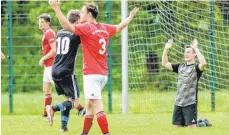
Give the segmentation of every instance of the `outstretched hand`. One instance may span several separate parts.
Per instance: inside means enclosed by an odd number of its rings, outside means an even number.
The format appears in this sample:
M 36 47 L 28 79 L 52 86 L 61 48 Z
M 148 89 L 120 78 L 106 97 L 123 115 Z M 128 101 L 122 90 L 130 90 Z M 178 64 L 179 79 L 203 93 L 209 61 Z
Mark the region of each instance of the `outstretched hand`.
M 170 49 L 172 47 L 173 43 L 173 39 L 169 39 L 167 43 L 165 44 L 165 48 L 168 49 Z
M 132 18 L 134 18 L 139 10 L 140 9 L 136 7 L 130 12 L 129 16 Z
M 49 0 L 49 5 L 54 9 L 61 7 L 60 6 L 60 0 Z
M 197 49 L 198 47 L 198 40 L 196 39 L 195 38 L 191 44 L 191 46 L 193 49 Z
M 1 52 L 1 59 L 4 60 L 5 59 L 5 55 Z

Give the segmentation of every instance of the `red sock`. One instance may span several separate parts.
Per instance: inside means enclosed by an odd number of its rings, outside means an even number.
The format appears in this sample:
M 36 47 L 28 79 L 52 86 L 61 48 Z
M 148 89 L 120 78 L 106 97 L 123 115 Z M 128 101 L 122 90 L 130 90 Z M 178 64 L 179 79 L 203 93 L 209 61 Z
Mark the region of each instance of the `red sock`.
M 78 106 L 76 108 L 78 111 L 83 108 L 81 104 L 78 104 Z
M 46 108 L 45 110 L 46 105 L 51 105 L 52 99 L 52 94 L 51 93 L 49 94 L 45 94 L 44 103 L 44 115 L 47 115 Z
M 104 111 L 102 111 L 96 114 L 97 118 L 97 121 L 100 128 L 103 134 L 108 133 L 109 133 L 108 124 L 107 118 L 106 117 L 106 113 L 105 115 Z
M 87 135 L 90 130 L 93 123 L 93 119 L 94 115 L 86 115 L 84 119 L 84 123 L 83 130 L 84 134 L 85 132 Z

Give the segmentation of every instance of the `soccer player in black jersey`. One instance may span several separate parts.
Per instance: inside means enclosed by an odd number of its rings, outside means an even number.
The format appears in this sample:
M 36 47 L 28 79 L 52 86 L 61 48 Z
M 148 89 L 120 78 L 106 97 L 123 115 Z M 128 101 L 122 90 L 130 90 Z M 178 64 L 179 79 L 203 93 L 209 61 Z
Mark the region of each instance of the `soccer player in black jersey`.
M 46 106 L 46 110 L 48 114 L 48 121 L 49 125 L 53 125 L 53 120 L 54 112 L 59 111 L 61 111 L 61 131 L 66 132 L 68 131 L 67 126 L 68 123 L 70 110 L 75 107 L 79 110 L 78 116 L 79 115 L 83 115 L 85 114 L 85 110 L 79 103 L 79 90 L 74 72 L 75 59 L 80 42 L 80 38 L 74 34 L 63 29 L 62 29 L 57 32 L 56 39 L 56 55 L 53 66 L 52 67 L 52 77 L 55 84 L 56 90 L 58 95 L 64 95 L 66 100 L 62 103 L 54 106 Z M 70 23 L 74 24 L 74 25 L 78 24 L 80 17 L 80 11 L 76 10 L 71 10 L 70 12 L 69 10 L 67 17 Z
M 190 46 L 186 46 L 184 53 L 184 58 L 185 62 L 183 63 L 170 63 L 168 60 L 168 54 L 169 50 L 173 45 L 173 41 L 171 38 L 166 44 L 163 52 L 162 59 L 162 64 L 166 69 L 171 70 L 174 72 L 178 73 L 178 80 L 176 98 L 174 106 L 173 116 L 173 120 L 172 122 L 175 127 L 189 126 L 190 128 L 196 127 L 197 121 L 197 103 L 198 99 L 197 95 L 198 91 L 198 82 L 207 64 L 207 63 L 204 57 L 198 48 L 198 42 L 195 38 Z M 195 60 L 196 56 L 199 62 L 199 64 L 195 63 Z

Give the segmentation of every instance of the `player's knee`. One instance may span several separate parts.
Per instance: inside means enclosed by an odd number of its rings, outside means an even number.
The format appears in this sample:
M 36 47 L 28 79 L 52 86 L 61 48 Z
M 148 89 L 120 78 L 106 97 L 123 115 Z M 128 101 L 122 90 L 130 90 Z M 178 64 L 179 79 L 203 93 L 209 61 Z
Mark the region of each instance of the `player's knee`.
M 44 95 L 45 94 L 50 94 L 51 92 L 51 90 L 46 88 L 43 88 Z
M 71 98 L 70 98 L 66 96 L 65 95 L 64 101 L 72 101 Z
M 196 124 L 192 124 L 187 127 L 191 128 L 195 128 L 196 126 Z
M 97 113 L 103 111 L 103 104 L 101 102 L 97 101 L 98 102 L 93 102 L 92 106 L 96 114 Z
M 85 106 L 91 106 L 91 102 L 90 99 L 86 99 L 85 102 Z

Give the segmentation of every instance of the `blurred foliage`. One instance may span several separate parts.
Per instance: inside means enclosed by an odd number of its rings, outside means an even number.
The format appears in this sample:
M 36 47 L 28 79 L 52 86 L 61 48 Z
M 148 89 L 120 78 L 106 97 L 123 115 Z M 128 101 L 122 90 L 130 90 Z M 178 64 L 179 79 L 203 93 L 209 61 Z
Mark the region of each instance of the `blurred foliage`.
M 49 5 L 47 1 L 12 1 L 12 7 L 13 29 L 13 59 L 14 91 L 17 92 L 42 91 L 43 69 L 39 67 L 38 62 L 41 57 L 41 49 L 42 31 L 38 27 L 38 16 L 43 13 L 49 13 L 52 17 L 51 27 L 57 32 L 61 27 L 54 12 Z M 8 31 L 7 27 L 7 5 L 6 1 L 1 1 L 2 7 L 2 16 L 1 20 L 2 24 L 1 31 L 2 35 L 1 38 L 2 50 L 6 55 L 6 57 L 8 53 L 7 42 Z M 61 9 L 65 15 L 68 11 L 72 9 L 77 9 L 81 10 L 82 6 L 86 1 L 62 1 Z M 2 63 L 2 77 L 1 75 L 2 83 L 2 92 L 6 92 L 8 89 L 8 60 L 4 60 Z M 76 62 L 76 72 L 78 80 L 82 91 L 82 55 L 80 49 Z M 98 18 L 98 22 L 105 23 L 106 17 L 106 5 L 104 1 L 94 1 L 94 3 L 98 4 L 100 12 Z M 112 2 L 111 12 L 112 17 L 112 23 L 115 24 L 119 23 L 121 18 L 117 13 L 116 9 L 112 11 L 112 9 L 120 8 L 120 2 Z M 115 36 L 116 40 L 113 40 L 112 44 L 119 44 L 112 47 L 112 53 L 120 53 L 120 38 L 121 34 L 120 33 Z M 120 80 L 121 74 L 114 74 L 113 79 L 118 80 L 119 89 L 121 88 L 120 84 Z M 120 72 L 121 68 L 113 68 L 112 73 Z M 111 57 L 115 60 L 117 56 L 118 57 L 116 61 L 120 62 L 121 57 L 117 55 Z M 120 14 L 119 10 L 118 14 Z
M 133 21 L 128 27 L 129 35 L 129 80 L 131 89 L 135 89 L 154 90 L 155 88 L 159 90 L 167 90 L 171 87 L 176 87 L 173 82 L 177 75 L 169 72 L 163 68 L 160 63 L 164 44 L 168 38 L 174 38 L 175 42 L 174 48 L 172 48 L 172 56 L 168 59 L 172 62 L 179 62 L 183 61 L 183 56 L 182 49 L 185 44 L 189 44 L 194 38 L 198 39 L 200 47 L 209 64 L 204 74 L 204 80 L 208 80 L 201 88 L 209 89 L 210 73 L 210 42 L 209 31 L 210 27 L 209 10 L 210 6 L 208 1 L 187 1 L 183 2 L 177 1 L 129 1 L 129 12 L 136 6 L 140 7 L 140 11 Z M 51 27 L 56 31 L 61 28 L 53 10 L 49 6 L 47 1 L 12 1 L 13 23 L 13 62 L 14 88 L 15 92 L 42 91 L 42 83 L 43 69 L 38 66 L 38 62 L 41 57 L 41 46 L 42 32 L 38 28 L 38 16 L 43 13 L 49 13 L 52 17 Z M 216 77 L 220 79 L 216 84 L 217 89 L 228 89 L 229 61 L 227 49 L 229 50 L 228 42 L 229 32 L 228 24 L 225 24 L 222 14 L 222 11 L 216 3 L 214 7 L 215 12 L 214 16 L 215 52 L 216 56 L 215 59 Z M 121 33 L 117 33 L 112 39 L 112 89 L 120 91 L 122 87 L 121 82 Z M 1 22 L 1 40 L 2 50 L 7 56 L 7 14 L 6 1 L 1 1 L 1 9 L 2 13 Z M 153 52 L 158 56 L 159 72 L 155 74 L 147 72 L 147 64 L 146 60 L 148 52 Z M 121 20 L 121 5 L 120 1 L 112 1 L 111 10 L 111 24 L 119 24 Z M 61 7 L 65 15 L 71 9 L 80 9 L 85 1 L 63 1 Z M 2 88 L 2 92 L 6 92 L 8 88 L 8 59 L 2 62 Z M 76 62 L 76 73 L 81 90 L 82 88 L 82 55 L 80 49 Z M 106 18 L 106 6 L 105 1 L 94 1 L 99 7 L 99 12 L 98 22 L 105 22 Z

